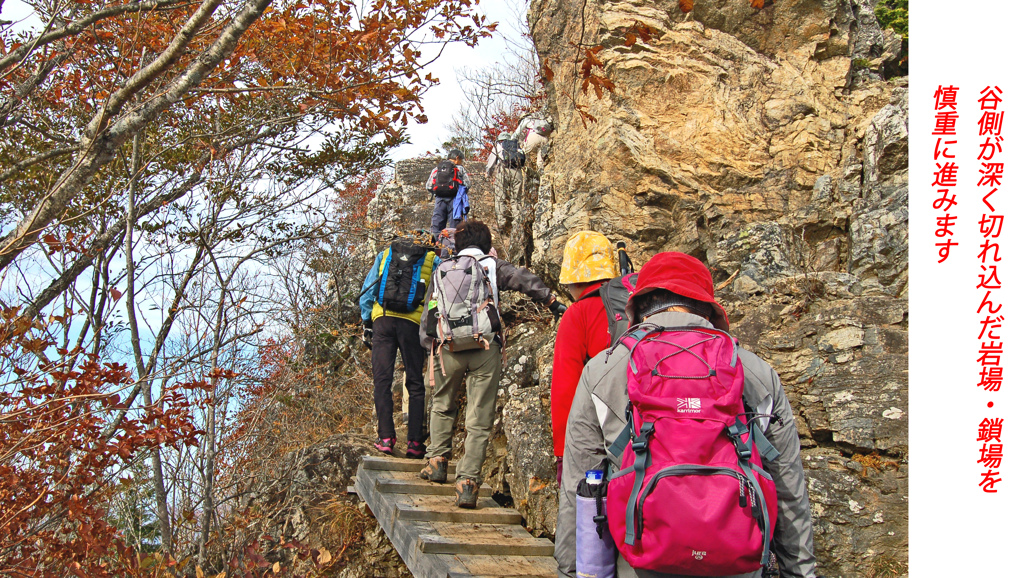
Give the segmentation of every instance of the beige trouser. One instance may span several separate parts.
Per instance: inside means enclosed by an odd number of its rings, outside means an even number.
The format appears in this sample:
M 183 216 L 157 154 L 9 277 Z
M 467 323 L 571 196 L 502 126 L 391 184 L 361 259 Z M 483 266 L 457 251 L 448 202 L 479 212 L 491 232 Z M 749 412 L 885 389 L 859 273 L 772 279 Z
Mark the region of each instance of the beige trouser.
M 529 157 L 533 151 L 537 150 L 536 161 L 537 170 L 542 172 L 544 165 L 544 155 L 546 152 L 546 146 L 548 138 L 542 136 L 535 131 L 531 131 L 525 140 L 523 148 L 524 153 Z
M 492 190 L 495 204 L 496 230 L 505 253 L 505 259 L 513 264 L 523 264 L 527 242 L 525 238 L 527 231 L 524 225 L 527 211 L 532 211 L 533 207 L 529 205 L 525 189 L 526 174 L 525 169 L 513 169 L 499 168 Z
M 503 235 L 507 235 L 522 211 L 524 191 L 524 169 L 514 169 L 498 168 L 492 192 L 494 198 L 496 222 L 497 228 Z
M 492 343 L 490 349 L 470 350 L 452 353 L 444 349 L 440 352 L 441 359 L 434 359 L 434 376 L 435 386 L 430 417 L 430 443 L 426 454 L 427 458 L 442 456 L 451 458 L 452 452 L 452 439 L 458 413 L 457 396 L 464 376 L 466 380 L 466 435 L 464 456 L 458 461 L 456 480 L 471 479 L 481 484 L 481 470 L 490 434 L 493 428 L 498 385 L 501 374 L 501 350 L 497 343 Z M 441 371 L 442 362 L 445 376 Z

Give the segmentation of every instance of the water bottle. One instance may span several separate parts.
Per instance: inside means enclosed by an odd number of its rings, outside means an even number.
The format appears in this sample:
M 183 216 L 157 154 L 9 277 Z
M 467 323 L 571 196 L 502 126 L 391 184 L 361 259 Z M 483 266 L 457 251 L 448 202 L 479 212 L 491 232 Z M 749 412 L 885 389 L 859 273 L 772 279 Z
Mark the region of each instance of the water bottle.
M 588 470 L 584 478 L 578 484 L 576 502 L 577 509 L 576 526 L 576 574 L 578 578 L 615 578 L 616 548 L 607 527 L 604 508 L 604 501 L 607 485 L 604 480 L 603 470 Z

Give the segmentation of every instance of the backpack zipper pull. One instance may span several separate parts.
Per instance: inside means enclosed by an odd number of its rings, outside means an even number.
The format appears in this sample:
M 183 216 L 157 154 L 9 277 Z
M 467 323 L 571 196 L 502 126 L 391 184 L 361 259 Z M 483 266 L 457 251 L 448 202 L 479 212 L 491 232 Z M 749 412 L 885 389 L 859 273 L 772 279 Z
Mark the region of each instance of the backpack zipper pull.
M 746 485 L 743 480 L 738 480 L 739 484 L 739 504 L 741 508 L 747 508 L 748 502 L 745 489 Z

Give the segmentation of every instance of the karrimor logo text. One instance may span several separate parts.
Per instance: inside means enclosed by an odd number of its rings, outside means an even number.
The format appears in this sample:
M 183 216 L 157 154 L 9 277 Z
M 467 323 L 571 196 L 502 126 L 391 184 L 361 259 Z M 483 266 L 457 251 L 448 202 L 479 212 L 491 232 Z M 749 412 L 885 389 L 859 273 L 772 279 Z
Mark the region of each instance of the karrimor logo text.
M 701 560 L 707 555 L 707 551 L 700 551 L 692 550 L 692 556 L 697 560 Z
M 677 412 L 682 413 L 699 413 L 701 410 L 701 405 L 700 398 L 677 398 Z

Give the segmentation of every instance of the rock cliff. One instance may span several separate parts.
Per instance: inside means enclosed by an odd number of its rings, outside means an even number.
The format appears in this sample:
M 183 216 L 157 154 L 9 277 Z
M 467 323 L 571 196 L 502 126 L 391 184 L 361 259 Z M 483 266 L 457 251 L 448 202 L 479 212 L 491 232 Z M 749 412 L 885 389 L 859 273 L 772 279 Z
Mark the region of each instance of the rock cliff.
M 585 227 L 626 242 L 637 264 L 660 250 L 685 251 L 708 262 L 740 342 L 769 361 L 782 376 L 799 422 L 815 517 L 816 547 L 821 575 L 868 576 L 884 571 L 905 572 L 907 556 L 907 78 L 882 80 L 879 69 L 900 54 L 893 32 L 879 30 L 870 0 L 779 0 L 755 11 L 746 0 L 697 1 L 693 12 L 685 16 L 674 1 L 534 0 L 528 18 L 540 56 L 554 72 L 547 109 L 556 126 L 540 187 L 533 226 L 535 267 L 556 280 L 565 239 Z M 602 45 L 603 73 L 615 84 L 615 92 L 601 99 L 566 88 L 579 85 L 576 57 L 578 43 Z M 637 21 L 653 30 L 653 39 L 626 47 L 623 33 Z M 584 124 L 577 104 L 597 119 Z

